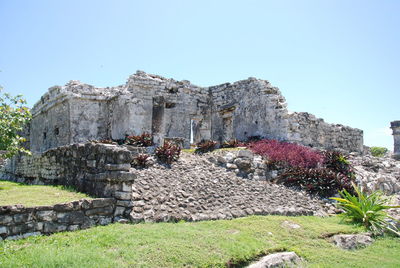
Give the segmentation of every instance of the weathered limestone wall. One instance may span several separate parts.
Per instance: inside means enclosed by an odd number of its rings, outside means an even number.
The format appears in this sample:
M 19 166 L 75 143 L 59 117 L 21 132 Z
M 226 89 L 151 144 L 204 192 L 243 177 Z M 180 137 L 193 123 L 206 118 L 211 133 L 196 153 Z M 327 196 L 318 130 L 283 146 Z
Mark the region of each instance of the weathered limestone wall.
M 136 98 L 139 105 L 132 107 L 132 111 L 136 114 L 140 114 L 142 118 L 132 118 L 131 125 L 135 127 L 137 121 L 143 119 L 139 124 L 139 128 L 134 128 L 133 131 L 139 134 L 145 130 L 154 134 L 156 144 L 162 142 L 163 138 L 183 138 L 185 147 L 189 146 L 191 134 L 191 125 L 193 121 L 197 121 L 199 128 L 194 130 L 194 136 L 197 136 L 198 142 L 202 139 L 210 139 L 211 135 L 211 109 L 210 109 L 208 92 L 203 88 L 193 85 L 188 81 L 176 81 L 172 79 L 167 79 L 160 76 L 147 74 L 139 71 L 137 73 L 129 77 L 126 86 L 128 91 Z M 142 99 L 143 104 L 139 104 Z M 142 125 L 146 125 L 145 129 Z
M 52 87 L 32 109 L 33 118 L 30 131 L 31 151 L 41 152 L 54 147 L 91 140 L 108 139 L 122 139 L 127 135 L 138 135 L 144 132 L 153 133 L 155 144 L 160 144 L 166 139 L 180 139 L 186 148 L 204 139 L 223 141 L 234 139 L 245 140 L 249 137 L 258 136 L 272 139 L 287 140 L 316 147 L 362 152 L 362 131 L 338 125 L 330 125 L 306 113 L 288 114 L 285 100 L 278 88 L 274 87 L 267 81 L 253 78 L 206 88 L 196 86 L 185 80 L 178 81 L 139 71 L 130 77 L 125 85 L 108 88 L 98 88 L 72 80 L 66 85 Z
M 23 238 L 34 235 L 47 234 L 64 231 L 73 231 L 81 229 L 85 229 L 97 225 L 105 225 L 110 224 L 113 220 L 115 208 L 115 199 L 111 198 L 99 198 L 91 200 L 83 199 L 82 200 L 48 206 L 26 207 L 21 205 L 5 206 L 0 207 L 0 240 L 6 239 L 11 240 Z
M 394 150 L 393 157 L 398 160 L 400 160 L 400 121 L 395 121 L 391 122 L 391 127 L 393 132 L 394 144 Z
M 236 82 L 232 84 L 229 83 L 209 88 L 213 103 L 212 139 L 221 141 L 233 139 L 245 140 L 249 137 L 256 136 L 282 140 L 286 139 L 287 127 L 287 114 L 285 98 L 281 94 L 278 88 L 274 87 L 267 81 L 253 78 Z
M 327 124 L 323 119 L 317 118 L 313 115 L 308 113 L 293 113 L 289 115 L 288 141 L 294 142 L 313 147 L 346 151 L 347 152 L 354 152 L 363 153 L 363 131 L 358 129 L 336 124 Z

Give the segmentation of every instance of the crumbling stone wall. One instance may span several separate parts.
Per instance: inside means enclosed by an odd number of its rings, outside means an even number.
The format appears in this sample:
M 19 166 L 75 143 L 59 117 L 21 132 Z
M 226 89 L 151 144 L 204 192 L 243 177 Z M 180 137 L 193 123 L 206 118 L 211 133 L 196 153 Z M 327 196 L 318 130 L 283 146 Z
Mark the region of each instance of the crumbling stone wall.
M 398 160 L 400 160 L 400 121 L 393 121 L 392 123 L 391 121 L 391 126 L 393 133 L 394 142 L 394 146 L 393 157 Z
M 289 115 L 284 98 L 278 88 L 272 86 L 268 81 L 253 78 L 206 88 L 196 86 L 187 81 L 178 81 L 139 71 L 130 77 L 125 85 L 108 88 L 97 88 L 74 80 L 63 86 L 52 87 L 32 109 L 33 118 L 30 130 L 30 149 L 35 152 L 42 152 L 48 149 L 68 144 L 84 142 L 93 139 L 122 139 L 127 135 L 138 135 L 144 132 L 153 133 L 155 144 L 161 144 L 166 139 L 180 138 L 185 148 L 204 139 L 212 139 L 222 141 L 233 139 L 245 140 L 249 137 L 255 136 L 296 142 L 315 147 L 333 148 L 348 151 L 362 152 L 362 131 L 343 126 L 327 124 L 306 113 L 297 113 Z
M 17 156 L 9 160 L 0 174 L 0 178 L 2 179 L 32 184 L 46 184 L 72 186 L 77 190 L 98 197 L 111 197 L 116 199 L 116 208 L 115 217 L 122 217 L 129 214 L 132 208 L 131 200 L 132 186 L 136 175 L 131 168 L 131 163 L 133 159 L 137 154 L 146 152 L 144 148 L 140 148 L 128 146 L 122 146 L 93 143 L 89 143 L 71 145 L 58 147 L 47 151 L 41 154 L 35 154 L 31 156 L 23 155 Z
M 361 130 L 337 124 L 327 124 L 323 119 L 317 118 L 313 115 L 308 113 L 293 113 L 289 115 L 288 133 L 287 140 L 293 142 L 299 143 L 307 146 L 326 149 L 341 150 L 347 152 L 354 152 L 363 153 L 363 131 Z
M 234 139 L 245 140 L 252 136 L 257 136 L 281 140 L 285 140 L 288 126 L 286 104 L 285 98 L 281 94 L 278 88 L 274 87 L 267 81 L 253 78 L 248 79 L 236 82 L 232 84 L 228 83 L 209 88 L 212 99 L 213 107 L 212 134 L 213 140 L 224 141 Z
M 48 206 L 26 207 L 21 205 L 3 206 L 0 207 L 0 240 L 6 239 L 11 240 L 23 238 L 34 235 L 47 234 L 64 231 L 73 231 L 81 229 L 85 229 L 95 225 L 107 225 L 113 221 L 115 206 L 115 199 L 111 198 L 100 198 L 91 200 L 86 199 L 65 203 Z

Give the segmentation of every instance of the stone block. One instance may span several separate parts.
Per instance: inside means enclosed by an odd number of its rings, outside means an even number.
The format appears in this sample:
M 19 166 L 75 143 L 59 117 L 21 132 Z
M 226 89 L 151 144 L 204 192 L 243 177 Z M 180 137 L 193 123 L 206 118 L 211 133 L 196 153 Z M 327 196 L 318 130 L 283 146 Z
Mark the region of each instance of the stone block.
M 128 200 L 132 199 L 132 194 L 131 192 L 127 192 L 117 191 L 114 193 L 114 197 L 118 199 L 124 200 Z
M 34 224 L 30 223 L 26 224 L 15 225 L 11 227 L 11 233 L 14 234 L 21 234 L 29 232 L 33 232 L 34 230 Z
M 92 208 L 93 206 L 92 201 L 90 200 L 84 199 L 83 201 L 82 199 L 81 207 L 86 210 Z
M 122 183 L 122 187 L 121 190 L 125 192 L 131 192 L 132 190 L 132 184 L 130 183 Z
M 16 224 L 20 223 L 24 223 L 29 221 L 32 220 L 32 214 L 30 213 L 25 213 L 23 214 L 15 214 L 13 217 L 14 221 Z
M 97 198 L 92 200 L 92 207 L 95 208 L 103 207 L 113 205 L 115 202 L 116 201 L 112 198 Z
M 73 211 L 74 209 L 74 205 L 71 203 L 61 203 L 63 204 L 58 204 L 54 205 L 54 210 L 58 212 L 60 212 Z
M 0 226 L 0 235 L 7 235 L 8 233 L 8 227 L 4 226 Z
M 50 222 L 48 222 L 44 224 L 44 228 L 43 229 L 44 233 L 52 233 L 59 232 L 67 230 L 67 226 L 63 224 L 56 223 Z
M 7 225 L 13 222 L 13 217 L 8 215 L 3 215 L 1 216 L 0 217 L 0 225 Z
M 240 150 L 238 153 L 238 157 L 241 158 L 253 159 L 254 155 L 254 153 L 249 150 Z
M 111 171 L 129 171 L 131 167 L 132 166 L 128 163 L 129 164 L 107 164 L 105 165 L 105 169 Z
M 51 210 L 52 211 L 37 211 L 35 215 L 35 218 L 40 221 L 52 221 L 56 219 L 56 212 Z
M 98 224 L 103 225 L 107 225 L 111 223 L 112 223 L 112 217 L 103 217 L 99 218 Z
M 130 200 L 129 201 L 125 200 L 117 200 L 116 205 L 118 206 L 129 207 L 127 208 L 133 207 L 134 202 Z
M 123 215 L 123 212 L 124 214 L 126 208 L 124 207 L 117 206 L 114 212 L 114 216 Z
M 71 225 L 67 227 L 67 230 L 70 231 L 76 231 L 80 229 L 79 225 Z
M 57 218 L 58 222 L 62 223 L 73 224 L 80 224 L 84 222 L 85 214 L 81 211 L 74 211 L 72 212 L 62 212 L 57 214 Z
M 281 253 L 276 253 L 268 255 L 262 258 L 258 261 L 246 267 L 251 268 L 256 268 L 277 267 L 301 267 L 300 262 L 302 261 L 301 260 L 296 253 L 292 252 L 279 252 Z
M 108 206 L 106 207 L 96 208 L 88 210 L 84 213 L 88 216 L 92 216 L 97 215 L 97 216 L 102 215 L 110 215 L 114 212 L 114 208 L 112 206 Z

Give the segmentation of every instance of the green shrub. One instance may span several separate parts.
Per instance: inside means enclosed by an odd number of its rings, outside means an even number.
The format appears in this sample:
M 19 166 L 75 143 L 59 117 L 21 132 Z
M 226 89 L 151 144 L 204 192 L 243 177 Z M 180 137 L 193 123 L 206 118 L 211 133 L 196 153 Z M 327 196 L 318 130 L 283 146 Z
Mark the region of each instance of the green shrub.
M 388 149 L 384 147 L 372 147 L 371 146 L 370 151 L 372 155 L 372 156 L 377 157 L 381 157 L 385 155 L 388 151 Z
M 381 191 L 376 191 L 370 194 L 365 193 L 353 183 L 352 184 L 356 194 L 354 195 L 350 193 L 345 189 L 339 192 L 341 198 L 330 198 L 337 201 L 338 201 L 337 206 L 345 211 L 342 215 L 345 218 L 357 224 L 362 225 L 369 231 L 376 235 L 381 234 L 386 230 L 396 234 L 400 237 L 400 233 L 395 224 L 389 222 L 388 219 L 395 221 L 395 219 L 389 216 L 385 210 L 391 208 L 400 208 L 400 206 L 391 206 L 387 205 L 389 200 L 385 197 Z

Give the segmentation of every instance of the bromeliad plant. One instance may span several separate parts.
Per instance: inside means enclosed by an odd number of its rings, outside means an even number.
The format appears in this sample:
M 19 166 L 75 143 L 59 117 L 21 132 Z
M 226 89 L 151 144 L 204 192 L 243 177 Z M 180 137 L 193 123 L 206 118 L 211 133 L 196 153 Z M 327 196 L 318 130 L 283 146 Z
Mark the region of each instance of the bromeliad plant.
M 134 135 L 128 136 L 127 134 L 125 141 L 126 144 L 141 147 L 145 147 L 152 146 L 153 144 L 153 138 L 151 134 L 145 132 L 140 135 L 136 136 Z
M 139 168 L 144 168 L 148 165 L 148 161 L 150 156 L 147 154 L 139 154 L 139 155 L 135 157 L 133 161 L 133 165 Z
M 178 160 L 181 152 L 181 148 L 177 145 L 167 142 L 165 142 L 163 146 L 160 146 L 156 148 L 155 153 L 156 157 L 162 162 L 167 164 L 171 164 L 173 162 Z
M 385 197 L 381 191 L 376 191 L 370 194 L 365 193 L 353 183 L 352 184 L 356 194 L 354 195 L 345 190 L 339 191 L 340 198 L 332 197 L 331 199 L 338 201 L 337 206 L 345 211 L 341 214 L 344 218 L 363 226 L 369 231 L 376 235 L 382 234 L 386 230 L 400 236 L 400 232 L 394 223 L 397 220 L 389 216 L 385 210 L 392 208 L 400 208 L 400 206 L 392 206 L 388 205 L 389 199 Z

